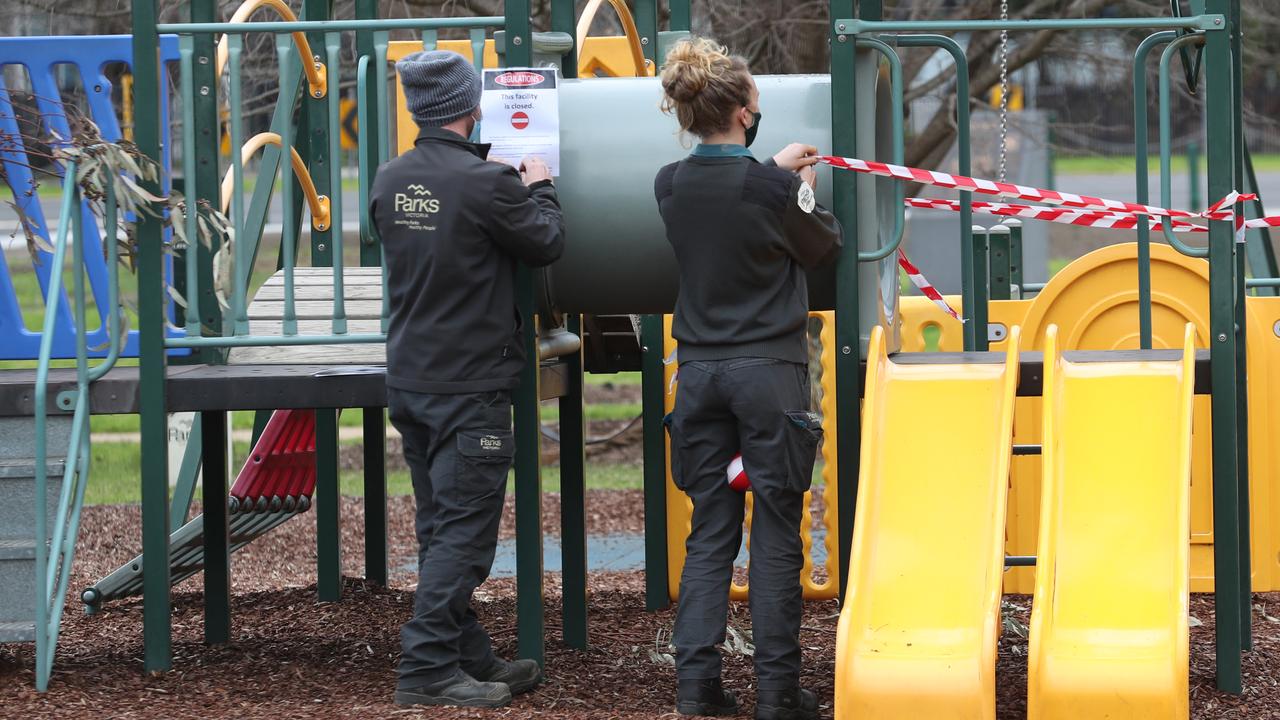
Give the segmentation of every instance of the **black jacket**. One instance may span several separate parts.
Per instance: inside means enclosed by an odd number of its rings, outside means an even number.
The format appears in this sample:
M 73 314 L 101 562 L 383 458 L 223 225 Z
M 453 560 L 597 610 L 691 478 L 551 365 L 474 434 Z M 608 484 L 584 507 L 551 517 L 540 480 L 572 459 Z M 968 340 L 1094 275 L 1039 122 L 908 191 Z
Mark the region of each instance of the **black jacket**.
M 806 185 L 802 199 L 799 175 L 747 157 L 707 157 L 695 155 L 661 169 L 655 180 L 655 196 L 679 265 L 679 291 L 673 323 L 673 335 L 679 342 L 680 360 L 716 360 L 743 357 L 763 357 L 801 363 L 807 362 L 806 334 L 808 311 L 807 279 L 804 271 L 834 260 L 842 244 L 842 229 L 831 213 L 815 203 Z
M 372 187 L 369 214 L 385 248 L 390 318 L 387 345 L 387 386 L 424 393 L 465 393 L 515 388 L 525 359 L 520 339 L 521 319 L 515 303 L 515 274 L 517 260 L 538 268 L 558 259 L 564 244 L 563 218 L 554 188 L 548 180 L 526 188 L 515 168 L 486 160 L 488 146 L 469 143 L 457 134 L 440 129 L 422 129 L 413 149 L 381 166 Z

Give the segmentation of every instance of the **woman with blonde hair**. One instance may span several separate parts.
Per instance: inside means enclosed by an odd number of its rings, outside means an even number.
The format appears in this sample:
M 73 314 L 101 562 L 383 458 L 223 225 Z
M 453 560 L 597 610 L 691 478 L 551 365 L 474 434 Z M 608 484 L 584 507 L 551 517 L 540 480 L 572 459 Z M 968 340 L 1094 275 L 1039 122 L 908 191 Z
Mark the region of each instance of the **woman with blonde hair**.
M 708 39 L 691 39 L 674 46 L 662 71 L 663 109 L 675 116 L 682 131 L 701 140 L 688 158 L 662 168 L 655 180 L 655 196 L 679 265 L 680 285 L 672 333 L 679 342 L 680 388 L 669 422 L 674 482 L 691 498 L 694 506 L 674 632 L 678 680 L 677 711 L 686 715 L 726 715 L 738 712 L 736 695 L 722 687 L 719 645 L 724 641 L 730 581 L 742 538 L 745 497 L 726 483 L 726 468 L 739 452 L 754 496 L 749 579 L 757 687 L 756 719 L 783 720 L 817 718 L 817 698 L 799 685 L 802 547 L 799 532 L 804 494 L 809 487 L 821 430 L 820 418 L 810 411 L 806 335 L 808 309 L 806 270 L 833 261 L 842 243 L 841 225 L 815 200 L 817 148 L 792 143 L 763 164 L 748 151 L 760 124 L 759 94 L 746 62 Z

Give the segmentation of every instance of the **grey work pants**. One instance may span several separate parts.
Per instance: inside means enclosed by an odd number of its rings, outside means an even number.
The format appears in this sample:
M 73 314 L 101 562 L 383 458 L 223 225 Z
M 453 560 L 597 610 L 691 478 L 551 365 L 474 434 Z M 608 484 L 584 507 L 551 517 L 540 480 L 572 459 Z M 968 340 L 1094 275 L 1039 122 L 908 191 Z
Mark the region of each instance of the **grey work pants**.
M 809 381 L 805 365 L 762 358 L 744 358 L 727 360 L 681 362 L 679 369 L 679 392 L 668 425 L 671 438 L 673 475 L 676 485 L 690 496 L 694 505 L 674 631 L 678 677 L 683 680 L 720 678 L 722 658 L 716 646 L 724 641 L 733 564 L 741 546 L 745 497 L 728 486 L 725 471 L 735 453 L 741 452 L 754 499 L 749 573 L 751 613 L 758 689 L 785 690 L 798 686 L 801 656 L 798 638 L 802 609 L 800 578 L 803 561 L 799 531 L 804 493 L 809 487 L 821 430 L 818 417 L 809 411 Z
M 514 453 L 510 394 L 506 391 L 460 394 L 426 394 L 388 388 L 388 404 L 391 421 L 402 436 L 405 459 L 410 468 L 416 503 L 415 529 L 419 545 L 419 582 L 415 593 L 414 616 L 401 629 L 402 654 L 397 687 L 407 690 L 451 677 L 458 668 L 470 673 L 485 672 L 495 661 L 489 636 L 480 625 L 470 602 L 475 589 L 487 579 L 494 559 L 508 473 Z

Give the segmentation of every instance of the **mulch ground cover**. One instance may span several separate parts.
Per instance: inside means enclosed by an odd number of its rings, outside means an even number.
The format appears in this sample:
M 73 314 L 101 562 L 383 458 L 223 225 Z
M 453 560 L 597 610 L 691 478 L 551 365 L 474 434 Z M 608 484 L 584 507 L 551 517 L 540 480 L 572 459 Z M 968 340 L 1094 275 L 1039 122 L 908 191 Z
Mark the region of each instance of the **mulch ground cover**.
M 202 612 L 198 578 L 179 586 L 174 593 L 174 660 L 172 672 L 150 676 L 142 672 L 141 601 L 134 599 L 112 603 L 96 616 L 83 616 L 74 600 L 80 589 L 134 555 L 139 537 L 137 507 L 87 508 L 53 681 L 47 695 L 33 692 L 33 648 L 29 645 L 0 645 L 0 717 L 205 718 L 625 718 L 673 717 L 674 669 L 666 657 L 674 610 L 645 613 L 642 572 L 602 573 L 591 576 L 591 649 L 568 649 L 561 642 L 559 577 L 549 573 L 546 579 L 548 683 L 499 712 L 400 708 L 391 703 L 399 626 L 411 614 L 413 573 L 393 573 L 391 588 L 379 588 L 354 578 L 361 574 L 363 540 L 359 498 L 344 500 L 344 598 L 339 604 L 316 603 L 314 584 L 314 520 L 308 512 L 235 556 L 232 644 L 212 648 L 202 645 Z M 1280 593 L 1254 596 L 1255 645 L 1245 660 L 1245 695 L 1233 698 L 1213 689 L 1213 599 L 1199 595 L 1192 600 L 1191 697 L 1193 718 L 1280 718 Z M 1028 597 L 1008 598 L 998 661 L 998 717 L 1005 720 L 1025 717 Z M 831 715 L 837 614 L 835 602 L 806 603 L 801 640 L 804 651 L 804 683 L 819 693 L 826 715 Z M 477 593 L 477 609 L 501 654 L 513 655 L 517 646 L 514 581 L 492 580 Z M 588 497 L 591 532 L 639 530 L 640 493 L 601 491 Z M 403 497 L 391 502 L 391 550 L 393 566 L 413 557 L 411 503 Z M 726 682 L 741 693 L 748 714 L 754 697 L 749 659 L 736 642 L 725 663 Z M 733 603 L 729 625 L 743 635 L 751 629 L 746 604 Z M 557 524 L 554 512 L 547 512 L 549 534 Z M 549 496 L 546 510 L 558 508 Z

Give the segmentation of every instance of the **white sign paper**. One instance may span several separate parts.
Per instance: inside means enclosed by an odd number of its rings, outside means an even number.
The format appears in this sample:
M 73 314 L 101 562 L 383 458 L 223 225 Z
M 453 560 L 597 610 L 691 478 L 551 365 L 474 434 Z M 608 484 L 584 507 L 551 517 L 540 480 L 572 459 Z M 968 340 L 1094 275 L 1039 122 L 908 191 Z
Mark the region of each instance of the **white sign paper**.
M 558 80 L 556 68 L 507 68 L 485 70 L 483 76 L 481 142 L 491 144 L 490 159 L 505 161 L 517 167 L 525 156 L 535 156 L 547 163 L 553 176 L 559 176 L 559 151 Z

